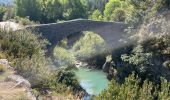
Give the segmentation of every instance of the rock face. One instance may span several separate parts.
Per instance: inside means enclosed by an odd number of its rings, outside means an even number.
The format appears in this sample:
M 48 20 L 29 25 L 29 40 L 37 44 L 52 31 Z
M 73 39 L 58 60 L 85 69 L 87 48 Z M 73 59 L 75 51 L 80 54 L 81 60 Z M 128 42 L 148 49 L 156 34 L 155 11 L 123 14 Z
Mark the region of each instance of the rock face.
M 14 72 L 7 59 L 0 59 L 0 65 L 1 65 L 5 66 L 7 70 L 6 71 L 4 76 L 2 75 L 0 76 L 4 77 L 4 80 L 1 80 L 0 78 L 0 100 L 21 100 L 17 97 L 20 96 L 18 97 L 22 96 L 20 97 L 24 96 L 24 99 L 22 98 L 24 100 L 26 99 L 27 100 L 36 100 L 36 97 L 33 95 L 30 82 L 22 77 L 22 76 L 14 74 Z
M 8 68 L 12 68 L 9 63 L 7 59 L 0 59 L 0 65 L 2 65 Z
M 14 22 L 8 21 L 4 22 L 0 22 L 0 29 L 8 31 L 10 30 L 14 31 L 18 30 L 22 28 L 22 26 Z M 0 1 L 1 1 L 2 0 L 0 0 Z
M 103 66 L 102 69 L 104 72 L 108 73 L 108 72 L 110 68 L 110 62 L 108 62 L 106 61 Z
M 11 81 L 17 84 L 16 85 L 15 87 L 24 87 L 28 89 L 32 88 L 31 87 L 31 85 L 29 81 L 25 79 L 21 76 L 13 74 L 9 76 L 4 80 L 7 82 Z

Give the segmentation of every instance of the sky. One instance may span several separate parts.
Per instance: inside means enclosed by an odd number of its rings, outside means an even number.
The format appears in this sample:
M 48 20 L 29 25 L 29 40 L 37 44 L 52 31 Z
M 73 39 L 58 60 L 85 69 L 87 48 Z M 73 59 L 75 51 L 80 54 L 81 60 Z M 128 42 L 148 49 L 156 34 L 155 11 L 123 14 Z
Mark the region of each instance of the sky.
M 0 4 L 11 4 L 13 0 L 0 0 Z

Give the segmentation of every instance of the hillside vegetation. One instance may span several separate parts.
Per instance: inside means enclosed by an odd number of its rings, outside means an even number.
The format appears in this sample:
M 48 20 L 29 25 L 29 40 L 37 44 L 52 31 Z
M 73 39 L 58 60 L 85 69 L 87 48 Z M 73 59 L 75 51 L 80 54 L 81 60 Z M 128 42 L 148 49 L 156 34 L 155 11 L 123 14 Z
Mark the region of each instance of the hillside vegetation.
M 23 25 L 32 25 L 42 23 L 52 23 L 79 18 L 85 18 L 102 21 L 114 21 L 126 23 L 129 27 L 125 30 L 127 34 L 125 37 L 126 40 L 130 39 L 134 41 L 133 44 L 128 44 L 124 47 L 113 50 L 108 49 L 106 43 L 100 36 L 92 32 L 86 32 L 72 44 L 68 46 L 69 38 L 68 36 L 56 46 L 54 50 L 53 57 L 49 58 L 46 52 L 47 50 L 46 46 L 50 45 L 48 41 L 42 37 L 40 33 L 37 33 L 33 30 L 28 30 L 10 31 L 0 30 L 0 59 L 8 59 L 16 74 L 20 75 L 26 79 L 31 83 L 31 88 L 34 89 L 38 96 L 42 97 L 47 95 L 51 97 L 56 96 L 66 97 L 71 95 L 72 99 L 81 99 L 87 94 L 84 89 L 80 86 L 79 82 L 72 70 L 76 70 L 76 66 L 77 62 L 84 62 L 93 66 L 93 69 L 102 69 L 107 73 L 107 77 L 110 81 L 109 87 L 97 96 L 91 96 L 97 100 L 148 100 L 170 100 L 170 24 L 169 15 L 170 4 L 169 0 L 102 0 L 14 0 L 14 5 L 0 5 L 0 21 L 10 20 Z M 1 74 L 7 70 L 2 66 L 0 66 L 0 78 L 1 80 Z M 5 90 L 4 88 L 0 88 L 0 92 Z

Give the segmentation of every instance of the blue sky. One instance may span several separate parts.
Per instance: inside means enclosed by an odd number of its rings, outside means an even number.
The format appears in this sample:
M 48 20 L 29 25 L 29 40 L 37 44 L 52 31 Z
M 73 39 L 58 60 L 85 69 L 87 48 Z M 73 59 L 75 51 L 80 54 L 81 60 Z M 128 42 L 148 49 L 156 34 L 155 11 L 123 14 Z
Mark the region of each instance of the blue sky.
M 8 4 L 12 4 L 10 3 L 14 0 L 0 0 L 0 3 Z

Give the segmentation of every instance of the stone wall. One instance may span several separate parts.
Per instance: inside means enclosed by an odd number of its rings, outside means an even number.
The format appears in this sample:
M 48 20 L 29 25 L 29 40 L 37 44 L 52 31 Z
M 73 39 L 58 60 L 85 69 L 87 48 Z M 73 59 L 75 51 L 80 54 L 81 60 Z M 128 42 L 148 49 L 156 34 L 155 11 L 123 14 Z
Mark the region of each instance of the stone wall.
M 84 31 L 91 31 L 97 33 L 99 35 L 112 47 L 122 45 L 119 42 L 125 34 L 124 29 L 126 28 L 126 24 L 118 22 L 107 22 L 97 21 L 82 19 L 77 19 L 75 20 L 67 21 L 60 23 L 44 24 L 32 26 L 29 26 L 26 28 L 30 29 L 34 28 L 37 32 L 41 33 L 43 37 L 47 39 L 47 40 L 52 44 L 47 46 L 49 52 L 52 52 L 54 48 L 57 44 L 60 41 L 64 38 L 68 37 L 70 35 L 77 35 L 77 33 Z

